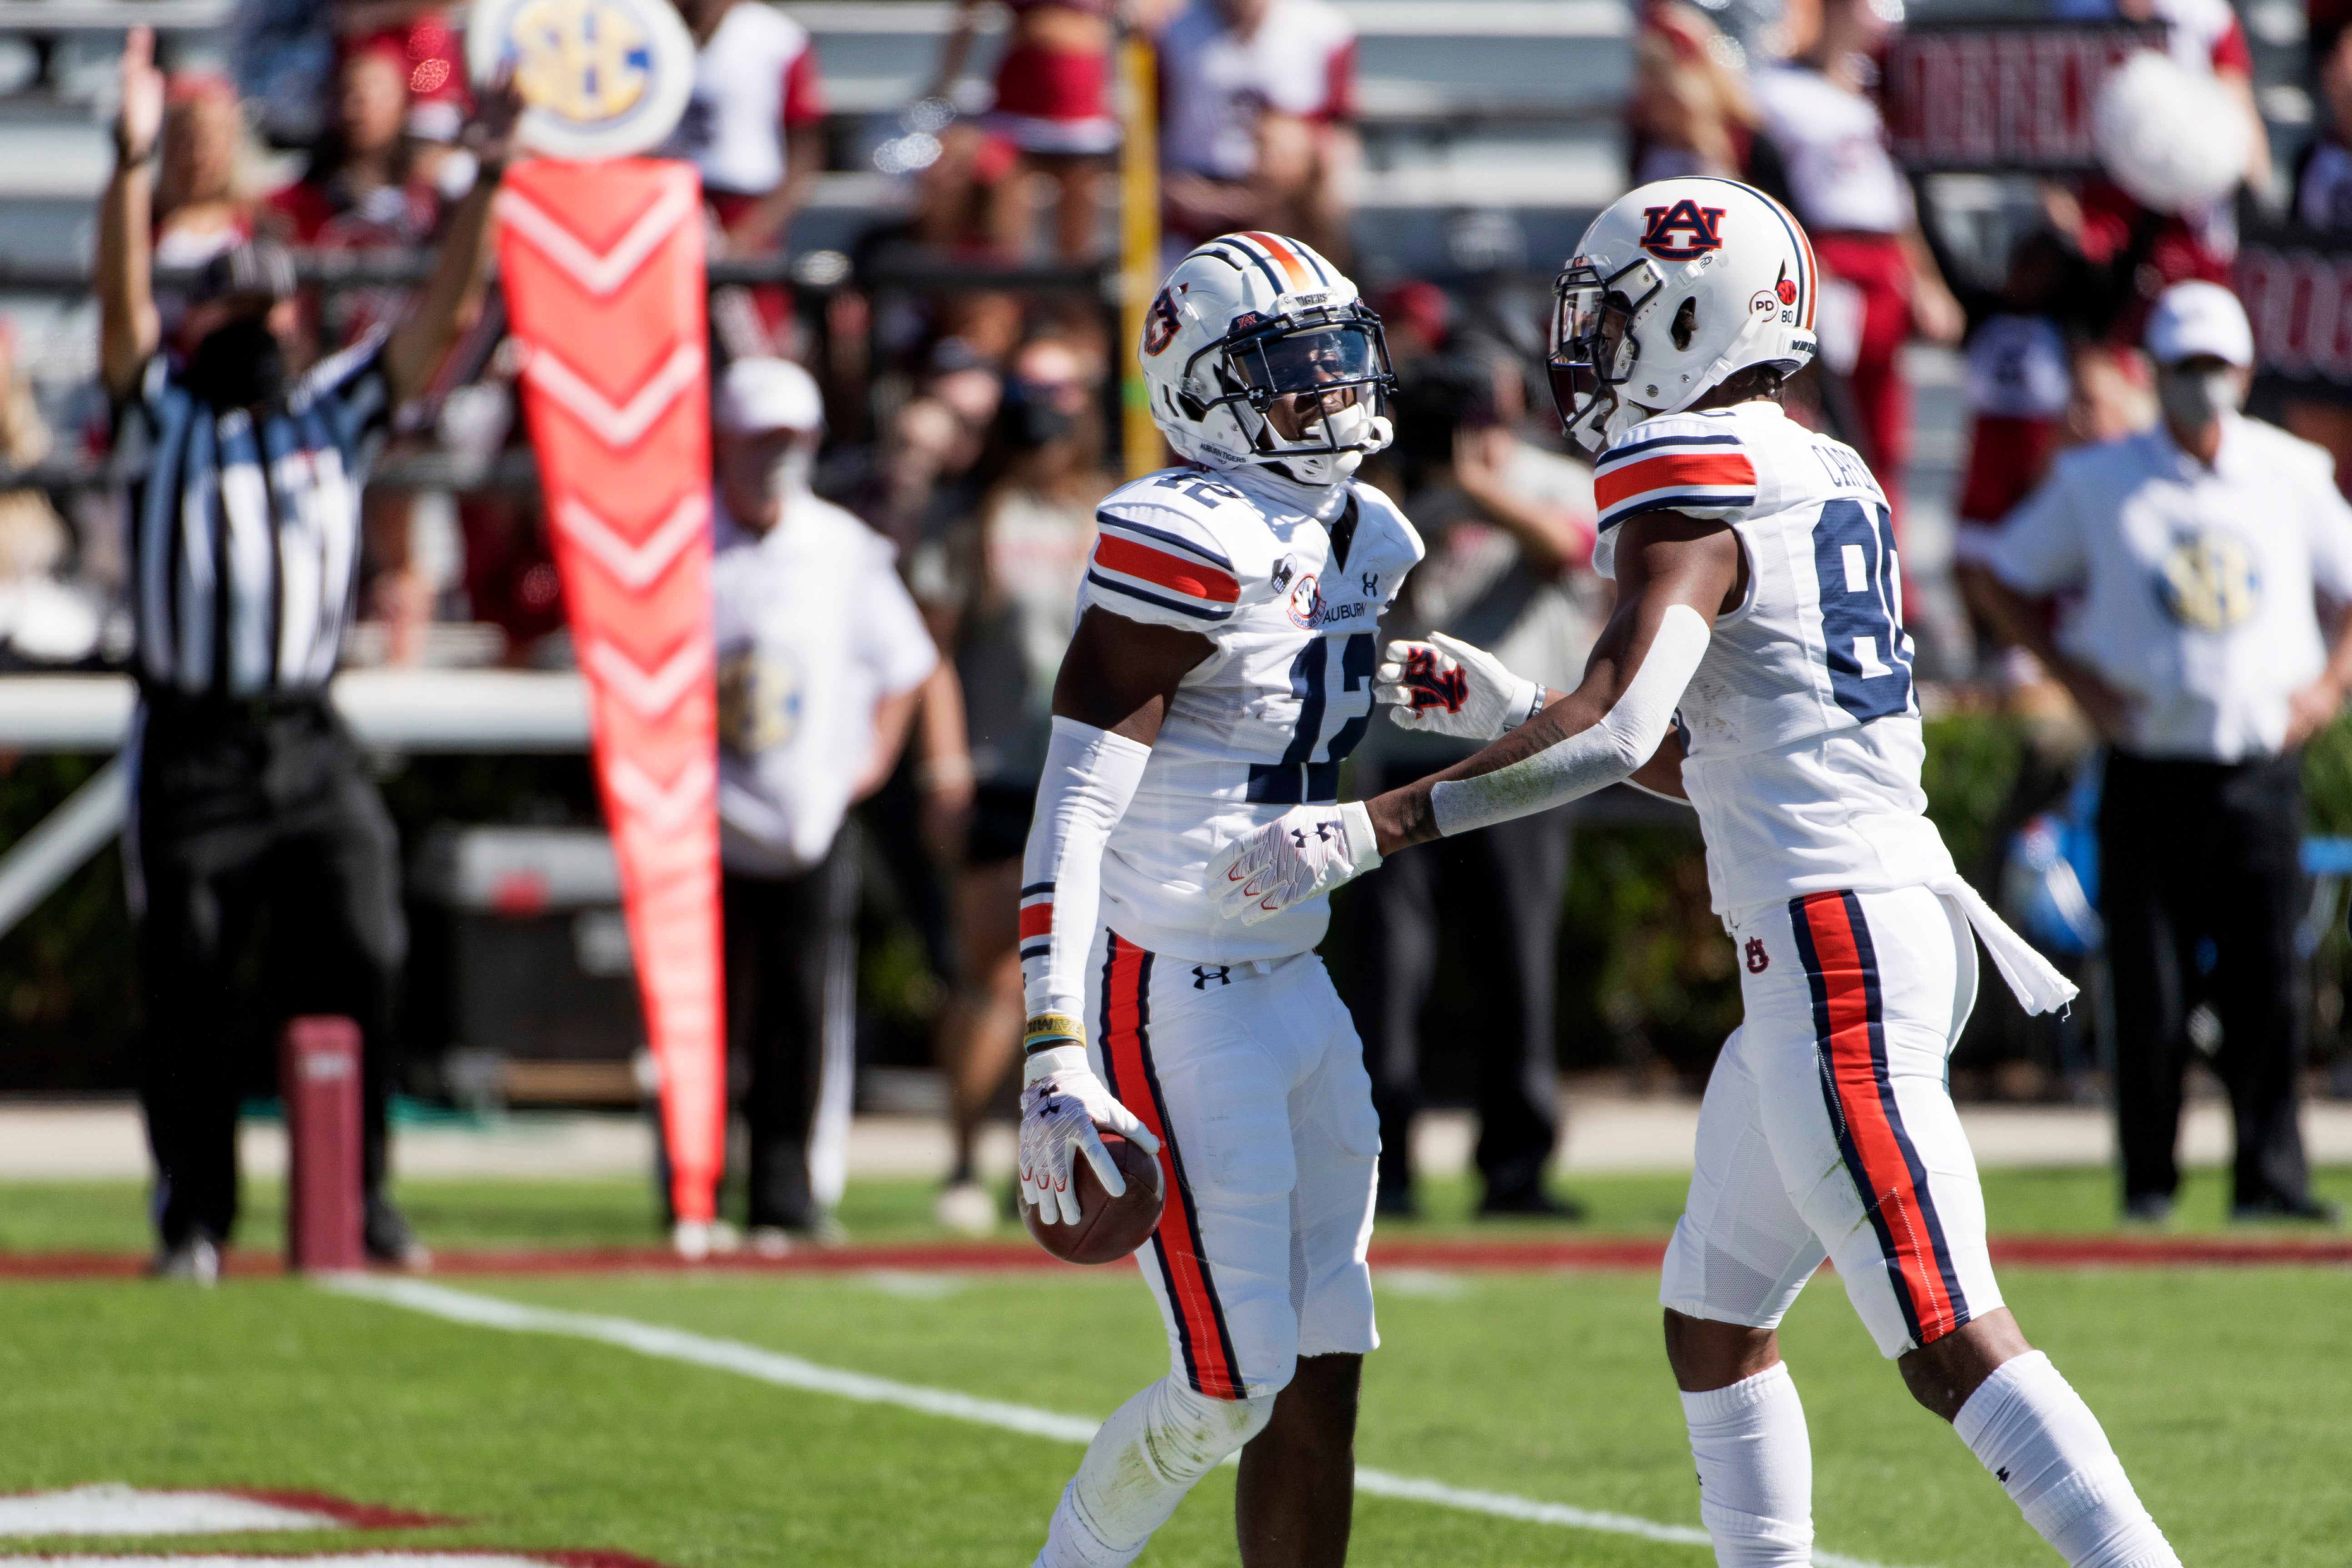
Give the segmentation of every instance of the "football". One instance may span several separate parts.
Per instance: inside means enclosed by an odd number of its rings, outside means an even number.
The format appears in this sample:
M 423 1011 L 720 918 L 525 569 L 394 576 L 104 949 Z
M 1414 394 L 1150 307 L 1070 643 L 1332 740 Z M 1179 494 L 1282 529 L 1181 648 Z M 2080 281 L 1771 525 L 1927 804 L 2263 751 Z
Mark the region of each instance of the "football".
M 1118 1134 L 1103 1131 L 1101 1140 L 1126 1179 L 1126 1193 L 1116 1200 L 1108 1195 L 1090 1162 L 1082 1155 L 1075 1157 L 1072 1180 L 1082 1216 L 1077 1224 L 1045 1224 L 1035 1205 L 1022 1203 L 1023 1218 L 1031 1235 L 1046 1252 L 1066 1262 L 1097 1266 L 1126 1258 L 1143 1244 L 1158 1226 L 1165 1197 L 1160 1162 L 1139 1145 Z

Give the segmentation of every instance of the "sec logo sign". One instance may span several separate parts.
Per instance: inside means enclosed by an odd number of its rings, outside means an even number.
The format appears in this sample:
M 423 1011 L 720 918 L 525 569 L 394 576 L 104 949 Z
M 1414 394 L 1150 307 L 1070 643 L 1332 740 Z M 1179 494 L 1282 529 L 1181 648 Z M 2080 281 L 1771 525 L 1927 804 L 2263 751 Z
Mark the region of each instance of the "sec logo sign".
M 486 83 L 509 67 L 527 108 L 518 132 L 531 149 L 560 157 L 589 159 L 627 156 L 649 151 L 670 134 L 691 96 L 696 62 L 694 44 L 675 7 L 667 0 L 490 0 L 474 6 L 467 28 L 468 69 L 477 83 Z

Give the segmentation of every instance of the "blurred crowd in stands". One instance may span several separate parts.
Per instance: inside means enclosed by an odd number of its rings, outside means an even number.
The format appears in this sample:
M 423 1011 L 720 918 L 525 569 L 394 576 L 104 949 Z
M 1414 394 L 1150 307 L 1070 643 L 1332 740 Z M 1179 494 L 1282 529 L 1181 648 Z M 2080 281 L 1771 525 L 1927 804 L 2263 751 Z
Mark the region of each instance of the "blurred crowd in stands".
M 940 1038 L 965 1178 L 975 1130 L 1010 1068 L 1021 1013 L 1014 895 L 1055 679 L 1100 498 L 1114 485 L 1118 343 L 1093 270 L 1108 259 L 1118 211 L 1115 28 L 1134 25 L 1155 39 L 1165 253 L 1235 228 L 1289 232 L 1351 267 L 1349 199 L 1359 161 L 1353 27 L 1329 0 L 1003 0 L 1010 15 L 986 103 L 962 88 L 985 0 L 961 0 L 931 81 L 874 161 L 911 192 L 845 256 L 795 248 L 792 223 L 828 165 L 825 73 L 805 27 L 758 0 L 676 0 L 702 53 L 693 100 L 668 151 L 700 168 L 714 258 L 790 257 L 773 279 L 714 290 L 715 360 L 796 360 L 823 389 L 824 444 L 805 455 L 808 487 L 884 537 L 941 657 L 918 694 L 904 759 L 872 798 L 873 838 L 948 985 Z M 2057 450 L 2150 426 L 2157 404 L 2138 335 L 2151 300 L 2173 281 L 2231 279 L 2234 193 L 2165 206 L 2105 174 L 2049 180 L 1995 287 L 1948 278 L 1881 121 L 1877 73 L 1901 0 L 1642 0 L 1625 122 L 1628 184 L 1687 174 L 1738 176 L 1779 195 L 1806 224 L 1822 268 L 1822 367 L 1791 388 L 1792 409 L 1860 449 L 1900 511 L 1912 442 L 1902 351 L 1918 340 L 1962 351 L 1973 430 L 1957 510 L 1963 528 L 1997 525 L 2039 483 Z M 185 270 L 252 236 L 320 253 L 425 247 L 476 173 L 457 137 L 468 106 L 458 7 L 421 0 L 242 0 L 230 73 L 173 76 L 154 208 L 157 267 Z M 1364 474 L 1401 500 L 1430 544 L 1391 634 L 1454 633 L 1556 686 L 1571 687 L 1608 605 L 1589 567 L 1594 514 L 1589 470 L 1563 453 L 1540 373 L 1542 295 L 1366 272 L 1400 376 L 1396 445 Z M 1513 1016 L 1482 1037 L 1475 1077 L 1488 1203 L 1537 1207 L 1554 1141 L 1554 952 L 1570 842 L 1564 816 L 1407 853 L 1427 863 L 1382 879 L 1348 931 L 1360 949 L 1353 1005 L 1372 1060 L 1395 1169 L 1382 1168 L 1384 1203 L 1410 1205 L 1402 1131 L 1418 1100 L 1414 1022 L 1430 990 L 1439 922 L 1472 921 Z M 566 664 L 562 592 L 528 473 L 496 319 L 478 324 L 407 425 L 406 451 L 447 456 L 440 479 L 370 487 L 355 659 Z M 119 538 L 101 494 L 0 487 L 0 666 L 99 666 L 121 658 Z M 2165 21 L 2170 61 L 2245 121 L 2242 180 L 2259 192 L 2273 184 L 2244 37 L 2228 0 L 2054 0 L 2057 16 Z M 2291 210 L 2314 227 L 2352 228 L 2352 28 L 2315 17 L 2311 48 L 2323 130 L 2291 172 Z M 105 430 L 48 432 L 0 331 L 0 471 L 34 468 L 60 446 L 102 454 Z M 404 310 L 402 286 L 312 288 L 303 298 L 305 353 L 323 356 Z M 1360 794 L 1446 765 L 1454 754 L 1377 724 L 1360 756 Z M 2292 404 L 2284 422 L 2352 465 L 2352 405 Z M 971 286 L 872 287 L 872 279 L 909 256 L 971 269 Z M 289 184 L 260 188 L 265 147 L 299 154 Z M 2012 688 L 2035 684 L 2030 658 L 1994 658 Z

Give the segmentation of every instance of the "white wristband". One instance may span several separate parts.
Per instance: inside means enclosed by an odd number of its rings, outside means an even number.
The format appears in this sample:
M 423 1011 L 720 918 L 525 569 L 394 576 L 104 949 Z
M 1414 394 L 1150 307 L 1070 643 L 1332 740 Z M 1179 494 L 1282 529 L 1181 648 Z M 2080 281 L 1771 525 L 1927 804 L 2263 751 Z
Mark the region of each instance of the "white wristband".
M 1523 679 L 1514 692 L 1507 709 L 1501 732 L 1507 734 L 1526 722 L 1544 708 L 1547 688 L 1540 682 Z

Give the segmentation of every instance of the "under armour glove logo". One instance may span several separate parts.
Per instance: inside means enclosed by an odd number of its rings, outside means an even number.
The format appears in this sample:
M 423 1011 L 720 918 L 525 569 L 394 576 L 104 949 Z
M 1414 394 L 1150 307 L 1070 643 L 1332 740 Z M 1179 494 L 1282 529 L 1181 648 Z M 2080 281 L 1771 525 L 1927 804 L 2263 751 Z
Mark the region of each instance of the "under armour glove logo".
M 1299 828 L 1293 828 L 1290 833 L 1296 847 L 1304 848 L 1306 842 L 1306 836 L 1304 830 Z
M 1449 713 L 1458 713 L 1469 693 L 1466 674 L 1459 667 L 1441 672 L 1437 668 L 1434 652 L 1422 647 L 1406 655 L 1403 682 L 1411 695 L 1412 708 L 1416 713 L 1441 707 Z

